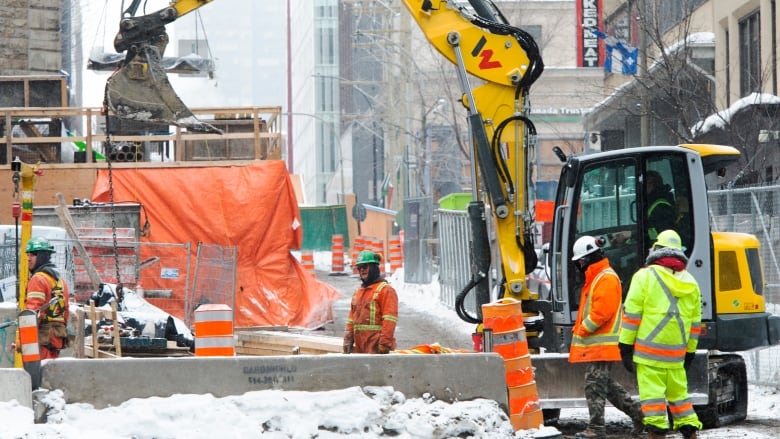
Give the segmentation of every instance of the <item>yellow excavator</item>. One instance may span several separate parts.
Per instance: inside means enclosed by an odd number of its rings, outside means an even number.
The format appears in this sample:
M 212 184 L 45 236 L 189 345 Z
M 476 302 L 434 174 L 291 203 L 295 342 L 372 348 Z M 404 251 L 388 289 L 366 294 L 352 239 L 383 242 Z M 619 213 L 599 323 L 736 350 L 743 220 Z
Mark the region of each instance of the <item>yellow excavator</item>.
M 689 389 L 702 422 L 709 428 L 745 419 L 747 411 L 747 380 L 744 360 L 736 352 L 779 343 L 780 317 L 766 313 L 758 240 L 752 235 L 710 232 L 705 179 L 739 158 L 736 148 L 713 145 L 688 145 L 643 147 L 591 154 L 564 155 L 559 149 L 555 151 L 563 164 L 556 197 L 552 239 L 540 264 L 550 280 L 550 288 L 529 287 L 527 277 L 539 264 L 532 237 L 534 214 L 529 190 L 532 186 L 529 158 L 535 146 L 536 129 L 529 117 L 528 93 L 545 68 L 536 43 L 526 31 L 511 25 L 490 0 L 402 0 L 431 45 L 456 66 L 472 140 L 473 199 L 468 208 L 472 234 L 472 279 L 455 301 L 460 318 L 481 325 L 481 306 L 495 298 L 513 298 L 521 300 L 529 345 L 536 353 L 533 357 L 537 387 L 546 418 L 553 419 L 561 408 L 586 407 L 581 388 L 582 366 L 566 362 L 583 279 L 570 260 L 574 241 L 584 234 L 604 237 L 631 236 L 629 240 L 603 248 L 627 289 L 631 275 L 639 268 L 652 241 L 647 232 L 648 200 L 644 193 L 650 171 L 660 174 L 673 195 L 676 206 L 675 226 L 683 237 L 689 262 L 688 270 L 697 278 L 702 291 L 703 329 L 696 358 L 689 373 Z M 134 17 L 140 0 L 133 0 L 123 19 L 114 46 L 120 52 L 127 50 L 124 66 L 106 83 L 107 106 L 120 118 L 165 122 L 206 132 L 214 128 L 197 120 L 173 91 L 159 62 L 168 40 L 163 26 L 212 0 L 180 0 L 153 14 Z M 467 295 L 476 294 L 477 314 L 471 316 L 464 305 Z M 626 375 L 617 378 L 635 387 L 635 378 Z M 490 242 L 490 229 L 496 237 L 495 243 Z M 476 78 L 480 84 L 472 88 L 470 82 Z
M 220 130 L 207 123 L 198 120 L 177 95 L 171 85 L 161 61 L 169 40 L 164 26 L 212 1 L 213 0 L 178 0 L 170 2 L 169 6 L 148 15 L 139 16 L 135 15 L 142 0 L 133 0 L 125 11 L 119 25 L 119 31 L 114 40 L 114 46 L 118 53 L 126 52 L 125 59 L 117 70 L 111 75 L 106 84 L 105 97 L 105 106 L 118 118 L 144 122 L 169 124 L 200 132 L 221 133 Z
M 606 152 L 565 156 L 559 148 L 554 151 L 563 163 L 555 203 L 552 238 L 541 264 L 552 287 L 529 286 L 525 276 L 538 267 L 530 234 L 535 217 L 529 200 L 530 176 L 528 156 L 535 145 L 535 129 L 528 117 L 528 89 L 544 70 L 537 45 L 527 33 L 508 24 L 491 0 L 402 0 L 431 45 L 456 66 L 462 88 L 462 99 L 472 135 L 473 199 L 468 208 L 472 233 L 472 280 L 456 298 L 456 311 L 465 322 L 482 323 L 480 307 L 492 299 L 509 297 L 521 300 L 529 346 L 538 353 L 532 356 L 538 393 L 547 419 L 555 418 L 562 407 L 587 407 L 581 390 L 584 368 L 566 361 L 584 277 L 571 263 L 573 243 L 583 234 L 606 238 L 604 252 L 622 280 L 625 295 L 632 274 L 640 267 L 652 242 L 647 219 L 651 203 L 645 193 L 649 173 L 659 174 L 674 200 L 676 213 L 670 225 L 682 235 L 689 260 L 688 268 L 701 286 L 703 326 L 697 356 L 689 373 L 689 389 L 702 422 L 709 428 L 745 419 L 747 412 L 747 381 L 744 359 L 733 353 L 779 343 L 780 317 L 766 313 L 758 240 L 750 234 L 711 232 L 705 180 L 739 158 L 736 148 L 714 145 L 687 145 L 632 148 Z M 476 294 L 477 315 L 470 315 L 464 304 L 469 294 Z M 620 380 L 636 391 L 635 378 L 616 368 Z M 478 78 L 483 82 L 472 89 L 469 76 Z M 496 243 L 489 242 L 487 229 L 493 229 Z

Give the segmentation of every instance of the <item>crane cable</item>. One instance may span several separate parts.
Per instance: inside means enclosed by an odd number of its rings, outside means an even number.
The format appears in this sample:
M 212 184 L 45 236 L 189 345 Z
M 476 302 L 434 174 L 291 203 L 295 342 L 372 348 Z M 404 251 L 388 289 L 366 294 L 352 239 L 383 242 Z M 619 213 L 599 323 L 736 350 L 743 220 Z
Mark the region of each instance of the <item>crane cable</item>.
M 108 180 L 109 200 L 111 221 L 112 233 L 112 241 L 116 274 L 116 286 L 115 293 L 118 304 L 121 304 L 123 300 L 123 285 L 121 280 L 121 276 L 119 264 L 119 257 L 117 237 L 116 214 L 115 215 L 112 163 L 109 152 L 111 147 L 110 128 L 110 118 L 108 108 L 108 87 L 111 77 L 106 83 L 104 94 L 103 111 L 105 118 L 106 139 L 103 146 L 108 172 Z M 114 74 L 121 68 L 121 62 L 120 65 Z

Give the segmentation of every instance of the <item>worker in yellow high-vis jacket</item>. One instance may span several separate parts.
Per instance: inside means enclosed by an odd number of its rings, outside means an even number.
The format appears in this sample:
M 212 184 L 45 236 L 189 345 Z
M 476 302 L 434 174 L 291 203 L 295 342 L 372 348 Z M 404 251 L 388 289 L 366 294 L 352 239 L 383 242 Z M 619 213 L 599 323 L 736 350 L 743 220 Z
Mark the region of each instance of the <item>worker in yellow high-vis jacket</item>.
M 679 234 L 672 230 L 665 230 L 659 234 L 646 260 L 646 265 L 633 276 L 624 305 L 624 310 L 619 337 L 619 346 L 624 366 L 631 372 L 636 372 L 644 423 L 652 439 L 665 438 L 668 431 L 667 406 L 672 416 L 674 430 L 679 430 L 685 439 L 695 439 L 702 426 L 695 412 L 688 393 L 686 368 L 693 360 L 701 327 L 701 294 L 699 286 L 693 277 L 686 269 L 687 261 Z

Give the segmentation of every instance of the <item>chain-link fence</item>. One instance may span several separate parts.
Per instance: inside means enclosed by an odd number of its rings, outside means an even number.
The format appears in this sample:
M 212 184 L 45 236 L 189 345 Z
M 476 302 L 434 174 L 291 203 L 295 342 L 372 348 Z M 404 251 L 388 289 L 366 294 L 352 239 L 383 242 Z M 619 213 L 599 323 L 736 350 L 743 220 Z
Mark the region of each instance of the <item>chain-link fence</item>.
M 199 303 L 220 303 L 235 307 L 236 261 L 237 251 L 235 247 L 224 247 L 213 244 L 198 244 L 197 253 L 193 256 L 191 243 L 181 244 L 149 243 L 118 240 L 115 245 L 114 240 L 79 240 L 78 246 L 74 240 L 49 240 L 58 249 L 52 256 L 52 261 L 63 275 L 69 287 L 71 300 L 83 304 L 87 303 L 95 290 L 93 286 L 94 281 L 115 284 L 121 282 L 123 286 L 143 295 L 148 302 L 190 325 L 192 313 Z M 15 296 L 17 259 L 15 246 L 12 241 L 0 245 L 0 280 L 13 280 L 6 287 L 12 289 L 5 297 Z M 87 259 L 79 252 L 79 247 L 86 251 Z
M 780 242 L 780 185 L 708 191 L 712 231 L 749 233 L 757 237 L 761 245 L 762 268 L 766 283 L 764 293 L 768 313 L 780 314 L 780 267 L 778 263 L 778 250 Z M 453 307 L 455 297 L 470 279 L 470 231 L 466 211 L 436 210 L 439 223 L 438 235 L 440 262 L 441 302 L 449 307 Z M 758 384 L 780 386 L 780 346 L 741 353 L 746 360 L 750 382 Z M 536 292 L 539 279 L 529 278 L 529 288 Z
M 776 314 L 780 308 L 780 267 L 778 263 L 778 245 L 780 241 L 780 185 L 743 188 L 735 188 L 710 191 L 708 195 L 713 231 L 719 231 L 748 233 L 757 237 L 761 244 L 762 266 L 766 284 L 764 294 L 767 304 L 767 311 Z M 773 347 L 765 349 L 742 353 L 747 363 L 749 380 L 753 383 L 780 387 L 780 347 Z
M 225 247 L 213 244 L 198 243 L 193 284 L 185 312 L 185 323 L 191 325 L 194 321 L 193 314 L 198 305 L 212 303 L 225 304 L 235 311 L 235 295 L 236 275 L 237 247 Z

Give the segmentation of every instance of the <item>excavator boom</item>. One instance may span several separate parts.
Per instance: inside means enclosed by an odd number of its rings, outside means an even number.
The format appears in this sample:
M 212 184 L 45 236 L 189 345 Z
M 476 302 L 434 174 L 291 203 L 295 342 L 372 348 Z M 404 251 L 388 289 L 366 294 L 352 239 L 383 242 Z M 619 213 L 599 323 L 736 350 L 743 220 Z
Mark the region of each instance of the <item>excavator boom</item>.
M 468 112 L 468 122 L 472 136 L 472 152 L 474 199 L 469 209 L 474 245 L 475 267 L 472 280 L 464 292 L 475 289 L 478 305 L 489 301 L 490 252 L 485 218 L 486 210 L 479 192 L 485 192 L 491 204 L 492 221 L 491 226 L 495 228 L 501 260 L 499 267 L 503 292 L 499 295 L 525 300 L 532 296 L 525 284 L 525 276 L 537 263 L 530 232 L 533 216 L 529 206 L 527 190 L 529 174 L 527 168 L 529 150 L 534 147 L 535 129 L 528 117 L 527 95 L 530 87 L 543 71 L 543 64 L 536 41 L 522 29 L 510 25 L 495 5 L 489 0 L 450 1 L 404 0 L 405 5 L 431 44 L 446 58 L 456 66 L 463 93 L 462 101 Z M 481 318 L 459 311 L 461 318 L 472 323 L 481 323 Z M 481 86 L 471 89 L 468 74 L 486 81 Z M 455 308 L 461 309 L 465 294 L 461 294 Z
M 201 132 L 222 133 L 211 125 L 198 120 L 175 92 L 169 81 L 161 62 L 168 42 L 165 26 L 184 15 L 203 6 L 213 0 L 184 0 L 172 1 L 169 6 L 150 14 L 138 17 L 134 15 L 141 0 L 136 0 L 124 12 L 126 16 L 120 22 L 120 29 L 114 40 L 114 46 L 118 53 L 127 52 L 125 59 L 120 67 L 107 81 L 105 93 L 105 104 L 118 118 L 173 125 Z

